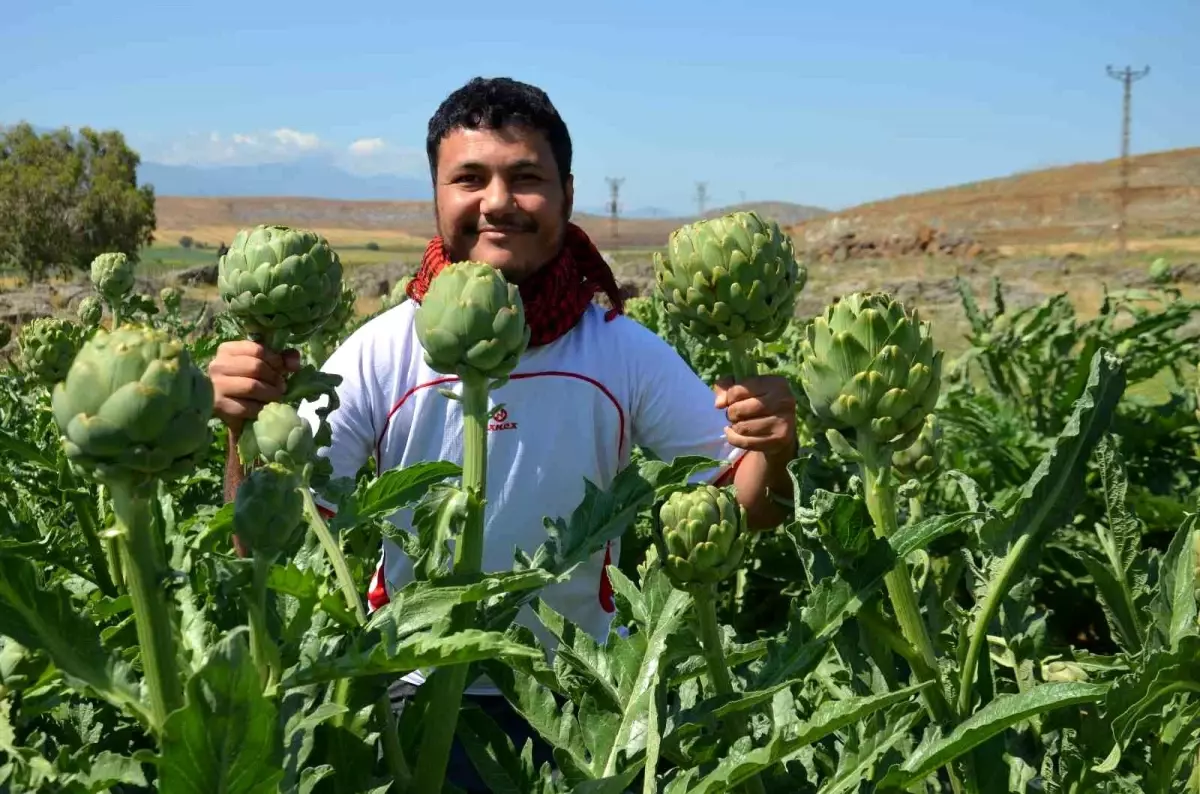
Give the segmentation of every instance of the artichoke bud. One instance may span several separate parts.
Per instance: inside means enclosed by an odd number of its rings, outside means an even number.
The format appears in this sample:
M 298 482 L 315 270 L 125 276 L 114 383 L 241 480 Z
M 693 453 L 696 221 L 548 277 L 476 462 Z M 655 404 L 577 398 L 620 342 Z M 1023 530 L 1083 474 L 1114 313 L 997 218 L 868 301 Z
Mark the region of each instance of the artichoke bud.
M 926 417 L 919 433 L 911 445 L 902 449 L 898 443 L 892 457 L 892 466 L 901 480 L 920 479 L 933 473 L 940 463 L 941 443 L 941 427 L 934 413 L 930 413 Z
M 160 300 L 167 312 L 173 313 L 179 311 L 182 296 L 178 288 L 169 286 L 161 288 L 159 295 Z
M 658 540 L 666 571 L 676 586 L 684 590 L 690 586 L 715 584 L 728 576 L 740 564 L 745 542 L 741 534 L 743 523 L 742 509 L 733 498 L 717 487 L 706 484 L 691 489 L 674 492 L 658 510 L 662 536 Z
M 1080 682 L 1089 680 L 1090 676 L 1079 664 L 1071 661 L 1054 661 L 1041 664 L 1043 680 L 1047 682 Z
M 857 442 L 875 448 L 911 443 L 915 437 L 939 396 L 943 352 L 934 347 L 928 322 L 885 293 L 855 293 L 837 300 L 807 326 L 801 345 L 800 383 L 816 418 L 837 430 L 853 430 Z
M 415 329 L 423 349 L 425 363 L 437 372 L 457 375 L 463 379 L 505 380 L 517 365 L 529 342 L 530 330 L 526 322 L 523 303 L 516 285 L 509 284 L 498 270 L 484 263 L 468 261 L 448 265 L 433 279 L 424 299 L 416 310 Z
M 94 295 L 88 295 L 81 300 L 77 308 L 77 317 L 83 325 L 89 328 L 99 325 L 103 315 L 103 307 L 100 298 Z
M 338 255 L 324 237 L 312 231 L 276 225 L 260 225 L 239 231 L 218 264 L 218 289 L 230 312 L 245 332 L 275 350 L 302 343 L 319 331 L 337 310 L 342 292 L 343 269 Z
M 741 211 L 679 227 L 669 235 L 666 254 L 657 253 L 653 256 L 657 289 L 668 316 L 694 336 L 721 348 L 743 336 L 766 342 L 779 338 L 793 317 L 796 295 L 806 284 L 807 270 L 796 258 L 792 242 L 775 221 L 767 220 L 753 212 Z
M 298 414 L 296 408 L 289 404 L 276 402 L 265 405 L 253 422 L 246 425 L 238 445 L 240 458 L 245 466 L 257 459 L 265 463 L 280 465 L 290 470 L 300 472 L 312 461 L 316 451 L 316 444 L 312 426 Z
M 247 545 L 253 554 L 270 559 L 282 556 L 289 557 L 296 553 L 303 539 L 303 519 L 304 501 L 299 489 L 303 485 L 297 473 L 276 463 L 253 469 L 239 487 L 234 504 L 233 530 L 239 540 Z
M 100 254 L 92 261 L 90 271 L 90 280 L 97 292 L 111 304 L 118 304 L 133 289 L 135 277 L 133 264 L 123 252 Z
M 207 456 L 212 437 L 209 422 L 214 407 L 211 381 L 193 362 L 185 345 L 158 329 L 125 324 L 111 331 L 100 328 L 83 344 L 64 377 L 52 390 L 52 409 L 68 461 L 101 483 L 140 486 L 157 479 L 170 480 L 187 474 Z
M 18 339 L 21 360 L 25 371 L 43 385 L 51 386 L 65 378 L 78 351 L 81 340 L 78 326 L 62 318 L 43 317 L 32 320 L 21 327 Z

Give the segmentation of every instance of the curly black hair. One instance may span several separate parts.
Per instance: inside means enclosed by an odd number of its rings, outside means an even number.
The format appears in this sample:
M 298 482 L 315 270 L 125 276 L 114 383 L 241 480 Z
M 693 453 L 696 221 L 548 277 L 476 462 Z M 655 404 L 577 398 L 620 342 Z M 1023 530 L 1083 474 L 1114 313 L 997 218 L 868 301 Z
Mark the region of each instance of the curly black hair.
M 561 182 L 565 184 L 571 172 L 572 145 L 567 126 L 545 92 L 535 86 L 508 78 L 489 78 L 475 77 L 451 94 L 442 102 L 429 121 L 426 147 L 432 177 L 436 185 L 437 160 L 441 140 L 456 128 L 498 130 L 509 124 L 524 126 L 540 132 L 547 138 L 557 165 Z

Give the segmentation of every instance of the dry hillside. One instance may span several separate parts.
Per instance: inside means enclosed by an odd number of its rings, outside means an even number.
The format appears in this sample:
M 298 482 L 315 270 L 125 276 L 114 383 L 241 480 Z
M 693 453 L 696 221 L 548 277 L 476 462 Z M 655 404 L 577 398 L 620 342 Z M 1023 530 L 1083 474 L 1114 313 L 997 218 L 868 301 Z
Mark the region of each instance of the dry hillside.
M 823 247 L 851 231 L 861 238 L 877 238 L 909 233 L 922 224 L 954 234 L 969 236 L 987 245 L 1044 245 L 1054 243 L 1078 243 L 1090 245 L 1111 241 L 1119 205 L 1120 161 L 1116 159 L 1053 168 L 872 202 L 799 223 L 791 228 L 794 235 L 811 247 Z M 1200 234 L 1200 146 L 1131 157 L 1129 237 L 1173 237 Z
M 311 227 L 327 235 L 333 243 L 352 244 L 368 241 L 421 244 L 434 233 L 431 203 L 415 201 L 345 201 L 310 198 L 265 197 L 207 198 L 159 196 L 156 203 L 158 239 L 172 242 L 184 233 L 211 243 L 228 242 L 239 228 L 259 223 L 275 222 Z M 608 218 L 578 213 L 574 218 L 602 248 L 661 246 L 671 231 L 693 218 L 620 219 L 615 238 Z M 738 205 L 739 209 L 756 209 L 784 224 L 789 224 L 818 213 L 819 209 L 783 202 L 761 202 Z M 705 214 L 710 216 L 725 210 L 714 210 Z

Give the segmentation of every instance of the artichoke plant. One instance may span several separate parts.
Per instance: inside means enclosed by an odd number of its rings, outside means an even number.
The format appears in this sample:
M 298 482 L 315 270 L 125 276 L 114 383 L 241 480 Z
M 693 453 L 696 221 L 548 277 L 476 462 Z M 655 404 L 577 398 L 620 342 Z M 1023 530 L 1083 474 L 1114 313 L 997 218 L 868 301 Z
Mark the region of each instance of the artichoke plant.
M 166 286 L 161 289 L 159 295 L 160 300 L 164 308 L 170 315 L 178 312 L 181 306 L 182 294 L 178 288 L 170 286 Z
M 436 371 L 447 374 L 457 374 L 464 380 L 504 380 L 516 366 L 530 339 L 530 330 L 525 321 L 524 308 L 516 285 L 507 283 L 501 273 L 488 264 L 467 261 L 448 265 L 433 280 L 415 316 L 415 329 L 424 351 L 425 362 Z
M 299 415 L 295 407 L 285 403 L 272 402 L 264 406 L 253 423 L 247 425 L 239 439 L 239 451 L 243 463 L 248 465 L 256 459 L 271 464 L 277 464 L 299 473 L 310 463 L 316 452 L 316 445 L 311 425 Z
M 840 299 L 809 324 L 801 348 L 800 382 L 816 417 L 832 426 L 831 441 L 843 452 L 847 445 L 838 430 L 853 430 L 858 453 L 878 466 L 895 451 L 906 449 L 915 440 L 939 396 L 943 351 L 935 348 L 928 323 L 921 321 L 917 313 L 883 293 L 855 293 Z
M 508 284 L 500 272 L 489 265 L 470 261 L 449 264 L 436 275 L 415 313 L 415 328 L 427 364 L 438 372 L 457 375 L 462 384 L 461 400 L 463 437 L 462 492 L 466 513 L 455 547 L 453 572 L 467 576 L 480 571 L 483 558 L 487 455 L 487 428 L 490 390 L 505 382 L 527 347 L 530 336 L 518 287 Z M 460 664 L 441 671 L 444 677 L 430 702 L 431 713 L 456 716 L 430 723 L 418 752 L 419 761 L 414 778 L 414 791 L 437 791 L 441 788 L 457 724 L 457 716 L 470 665 Z M 449 632 L 465 631 L 475 626 L 476 606 L 465 603 L 451 614 Z
M 96 326 L 101 322 L 103 315 L 103 306 L 101 301 L 96 295 L 88 295 L 81 300 L 77 308 L 77 316 L 80 321 L 85 327 L 92 328 Z
M 6 347 L 12 339 L 12 327 L 6 323 L 0 323 L 0 349 Z
M 118 529 L 114 536 L 136 626 L 152 727 L 161 731 L 169 714 L 182 706 L 184 701 L 175 638 L 174 600 L 164 588 L 171 577 L 165 554 L 166 543 L 153 520 L 152 506 L 157 481 L 187 475 L 207 455 L 212 438 L 209 422 L 213 411 L 213 389 L 208 377 L 194 364 L 185 345 L 154 328 L 126 325 L 111 331 L 100 329 L 81 347 L 64 379 L 55 386 L 52 396 L 53 416 L 62 435 L 64 451 L 71 464 L 108 488 Z
M 325 238 L 312 231 L 276 225 L 261 225 L 238 232 L 228 250 L 219 260 L 218 289 L 230 312 L 248 335 L 275 351 L 305 342 L 325 324 L 338 307 L 343 271 L 339 257 Z
M 939 396 L 943 351 L 935 348 L 928 323 L 886 293 L 856 293 L 841 298 L 808 325 L 801 349 L 800 383 L 817 418 L 831 426 L 825 435 L 838 452 L 860 466 L 865 501 L 877 536 L 888 539 L 898 530 L 893 455 L 910 447 L 918 437 Z M 884 578 L 901 632 L 919 655 L 918 676 L 931 684 L 923 694 L 932 718 L 943 722 L 951 713 L 940 676 L 932 642 L 922 618 L 906 562 L 901 558 Z M 852 444 L 843 433 L 851 430 Z
M 101 329 L 81 347 L 61 382 L 54 387 L 52 398 L 53 414 L 63 435 L 64 448 L 69 460 L 104 484 L 140 486 L 156 479 L 171 479 L 187 474 L 207 453 L 212 436 L 208 423 L 213 411 L 213 388 L 207 376 L 196 366 L 183 344 L 157 329 L 126 325 L 112 331 Z
M 404 276 L 397 280 L 388 293 L 381 302 L 381 308 L 385 310 L 400 305 L 408 299 L 407 292 L 407 288 L 413 279 L 413 276 Z
M 741 508 L 736 501 L 720 489 L 711 485 L 701 485 L 692 490 L 674 492 L 662 506 L 659 515 L 662 531 L 664 569 L 678 588 L 687 589 L 693 585 L 716 584 L 730 575 L 740 563 L 744 547 Z
M 109 305 L 115 313 L 126 295 L 133 289 L 135 280 L 134 266 L 126 254 L 119 252 L 99 254 L 91 263 L 90 272 L 90 280 L 97 292 Z
M 301 480 L 295 471 L 281 464 L 270 463 L 253 470 L 240 484 L 235 499 L 233 522 L 233 529 L 239 540 L 246 544 L 252 553 L 272 560 L 280 556 L 288 556 L 294 553 L 303 535 L 304 502 L 300 492 Z
M 807 270 L 796 258 L 791 240 L 775 222 L 745 210 L 683 226 L 670 234 L 666 254 L 654 254 L 656 287 L 671 319 L 706 344 L 729 350 L 735 379 L 754 374 L 753 360 L 747 351 L 760 341 L 768 342 L 778 338 L 792 318 L 797 294 L 806 284 Z
M 18 345 L 23 366 L 27 373 L 46 386 L 52 386 L 66 376 L 79 349 L 81 338 L 78 326 L 66 319 L 41 316 L 23 325 L 18 336 Z

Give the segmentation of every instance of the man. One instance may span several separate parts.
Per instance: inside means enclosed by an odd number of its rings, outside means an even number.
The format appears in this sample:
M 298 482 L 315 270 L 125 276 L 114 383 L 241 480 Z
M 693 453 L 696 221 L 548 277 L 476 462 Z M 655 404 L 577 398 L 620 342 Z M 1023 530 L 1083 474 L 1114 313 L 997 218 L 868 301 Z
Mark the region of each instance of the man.
M 783 517 L 767 492 L 791 493 L 786 466 L 796 452 L 794 400 L 785 379 L 765 376 L 708 388 L 661 338 L 621 314 L 621 299 L 611 270 L 582 230 L 570 222 L 573 204 L 572 147 L 567 128 L 543 90 L 513 80 L 476 78 L 447 97 L 428 123 L 427 151 L 435 193 L 436 237 L 429 244 L 405 302 L 366 323 L 333 353 L 323 369 L 341 375 L 340 407 L 329 416 L 333 442 L 326 452 L 337 476 L 352 476 L 373 453 L 380 471 L 434 459 L 462 462 L 461 405 L 438 391 L 457 382 L 426 367 L 413 325 L 415 309 L 438 270 L 449 262 L 470 259 L 490 264 L 519 286 L 531 332 L 531 344 L 507 385 L 491 393 L 492 405 L 503 404 L 490 421 L 484 570 L 510 570 L 515 546 L 531 551 L 544 541 L 543 516 L 568 517 L 583 497 L 585 478 L 604 488 L 628 461 L 635 443 L 666 459 L 693 453 L 728 462 L 709 479 L 732 484 L 753 528 L 774 527 Z M 217 413 L 230 429 L 231 462 L 238 430 L 267 403 L 280 397 L 284 375 L 298 365 L 294 352 L 282 357 L 246 340 L 222 345 L 210 367 Z M 604 643 L 614 608 L 604 566 L 618 557 L 615 543 L 575 570 L 570 581 L 543 591 L 546 603 Z M 390 541 L 368 590 L 372 609 L 386 603 L 390 592 L 412 580 L 412 564 Z M 509 730 L 518 750 L 532 733 L 485 680 L 466 690 Z M 450 766 L 455 783 L 469 791 L 484 790 L 458 748 Z M 397 689 L 402 700 L 425 679 L 415 672 Z M 227 499 L 237 491 L 238 466 L 227 466 Z M 596 292 L 605 292 L 613 308 L 607 311 L 591 300 Z M 536 619 L 526 612 L 520 620 L 542 636 Z M 397 513 L 391 520 L 408 528 L 410 512 Z M 314 405 L 302 411 L 315 424 Z M 549 758 L 540 743 L 538 758 Z

